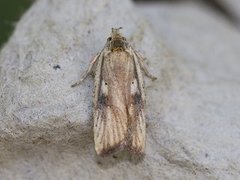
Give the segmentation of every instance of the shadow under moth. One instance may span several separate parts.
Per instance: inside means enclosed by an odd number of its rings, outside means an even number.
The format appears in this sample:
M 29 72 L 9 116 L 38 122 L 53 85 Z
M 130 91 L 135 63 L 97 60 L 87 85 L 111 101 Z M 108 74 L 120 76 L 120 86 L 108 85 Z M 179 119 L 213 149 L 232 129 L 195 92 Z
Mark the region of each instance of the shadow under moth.
M 88 69 L 80 80 L 80 81 L 72 85 L 73 88 L 78 85 L 90 74 L 94 74 L 94 115 L 93 113 L 94 121 L 94 135 L 95 149 L 97 154 L 103 156 L 108 155 L 121 150 L 126 149 L 135 154 L 140 155 L 144 154 L 146 134 L 145 109 L 145 101 L 144 84 L 142 72 L 148 77 L 154 80 L 157 78 L 150 74 L 145 65 L 143 56 L 132 48 L 127 41 L 126 38 L 121 35 L 119 31 L 122 28 L 112 28 L 112 32 L 101 52 L 96 55 L 90 64 Z

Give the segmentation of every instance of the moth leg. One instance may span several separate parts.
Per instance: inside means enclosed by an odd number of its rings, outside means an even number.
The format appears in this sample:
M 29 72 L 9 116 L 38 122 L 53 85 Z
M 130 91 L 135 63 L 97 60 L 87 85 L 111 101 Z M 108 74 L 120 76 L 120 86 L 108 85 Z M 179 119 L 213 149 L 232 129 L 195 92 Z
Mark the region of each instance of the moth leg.
M 81 84 L 82 82 L 83 81 L 84 81 L 86 77 L 92 73 L 93 67 L 99 56 L 99 54 L 95 56 L 91 62 L 89 66 L 87 71 L 83 74 L 82 78 L 77 82 L 71 85 L 71 87 L 75 87 Z
M 135 53 L 137 57 L 138 57 L 140 66 L 143 71 L 144 71 L 145 75 L 153 81 L 157 79 L 157 77 L 156 77 L 149 72 L 144 62 L 144 58 L 140 53 L 136 52 Z

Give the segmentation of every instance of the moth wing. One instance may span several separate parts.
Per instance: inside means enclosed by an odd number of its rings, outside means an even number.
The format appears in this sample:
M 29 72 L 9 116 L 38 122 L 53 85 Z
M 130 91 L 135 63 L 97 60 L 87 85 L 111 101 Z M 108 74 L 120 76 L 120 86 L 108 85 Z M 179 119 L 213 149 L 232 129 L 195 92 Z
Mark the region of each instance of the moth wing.
M 128 146 L 130 150 L 136 154 L 144 154 L 145 147 L 146 133 L 145 115 L 143 111 L 144 110 L 137 110 L 131 107 L 130 106 L 129 111 L 132 111 L 131 119 L 135 118 L 134 119 L 132 122 L 131 127 L 131 137 L 129 138 L 129 142 Z
M 94 103 L 95 101 L 94 116 L 94 133 L 95 149 L 98 155 L 106 155 L 127 147 L 133 152 L 139 154 L 144 154 L 146 134 L 146 129 L 144 109 L 145 99 L 143 79 L 141 69 L 136 55 L 131 50 L 130 54 L 124 53 L 120 56 L 115 57 L 114 52 L 110 59 L 106 60 L 104 56 L 102 56 L 97 65 L 95 79 L 95 96 Z M 104 62 L 108 60 L 108 64 Z
M 130 133 L 129 143 L 128 145 L 130 150 L 137 154 L 143 154 L 145 149 L 146 131 L 146 125 L 144 108 L 145 102 L 144 83 L 142 73 L 138 59 L 134 51 L 132 50 L 133 54 L 134 66 L 135 77 L 131 84 L 131 97 L 132 99 L 129 107 L 128 108 L 130 125 L 131 130 Z
M 122 149 L 126 146 L 127 142 L 127 117 L 125 112 L 117 108 L 113 107 L 109 108 L 105 108 L 96 110 L 97 115 L 94 121 L 95 121 L 94 126 L 94 133 L 95 149 L 98 155 L 107 155 L 113 153 Z
M 94 103 L 95 101 L 94 116 L 94 132 L 95 150 L 98 155 L 106 155 L 122 149 L 126 146 L 127 142 L 128 128 L 127 130 L 128 124 L 128 120 L 127 111 L 124 94 L 122 90 L 121 85 L 118 84 L 118 81 L 115 81 L 114 78 L 116 74 L 115 70 L 111 68 L 111 63 L 104 63 L 105 60 L 103 55 L 97 66 L 95 78 L 95 98 Z M 119 82 L 122 82 L 121 79 Z

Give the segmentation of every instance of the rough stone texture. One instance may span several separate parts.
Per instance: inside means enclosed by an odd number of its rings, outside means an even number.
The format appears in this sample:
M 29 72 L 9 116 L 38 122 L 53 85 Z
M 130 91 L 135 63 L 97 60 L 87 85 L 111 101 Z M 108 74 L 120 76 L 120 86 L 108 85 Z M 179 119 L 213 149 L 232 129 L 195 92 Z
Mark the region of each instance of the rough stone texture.
M 161 37 L 166 46 L 172 52 L 172 56 L 178 61 L 177 66 L 180 64 L 186 68 L 178 73 L 183 74 L 187 74 L 184 79 L 179 79 L 184 85 L 179 89 L 175 89 L 168 92 L 168 96 L 164 97 L 171 107 L 163 109 L 168 111 L 163 119 L 165 123 L 173 125 L 179 137 L 184 137 L 184 145 L 199 163 L 208 168 L 210 172 L 220 179 L 238 179 L 240 175 L 240 153 L 239 149 L 240 141 L 240 123 L 239 119 L 240 113 L 240 100 L 239 96 L 240 88 L 240 60 L 239 62 L 240 55 L 239 51 L 240 45 L 240 35 L 239 31 L 229 24 L 225 19 L 207 11 L 200 4 L 186 3 L 176 5 L 160 4 L 162 5 L 139 6 L 139 8 L 145 15 L 156 36 Z
M 0 88 L 1 92 L 0 107 L 0 179 L 185 179 L 237 179 L 240 175 L 240 153 L 239 149 L 240 141 L 240 96 L 239 45 L 240 39 L 239 32 L 223 20 L 195 4 L 188 3 L 180 5 L 155 5 L 146 7 L 140 6 L 136 7 L 127 0 L 121 1 L 121 7 L 118 0 L 102 0 L 98 1 L 88 0 L 42 0 L 36 2 L 17 25 L 15 32 L 0 54 Z M 157 76 L 158 80 L 154 82 L 147 80 L 147 145 L 145 158 L 140 160 L 124 152 L 112 157 L 101 158 L 96 156 L 93 147 L 92 116 L 92 94 L 93 82 L 90 77 L 80 86 L 74 89 L 69 86 L 78 80 L 87 67 L 91 59 L 103 46 L 111 27 L 124 26 L 123 32 L 136 49 L 140 50 L 148 58 L 147 62 L 151 72 Z M 60 68 L 54 68 L 58 64 Z

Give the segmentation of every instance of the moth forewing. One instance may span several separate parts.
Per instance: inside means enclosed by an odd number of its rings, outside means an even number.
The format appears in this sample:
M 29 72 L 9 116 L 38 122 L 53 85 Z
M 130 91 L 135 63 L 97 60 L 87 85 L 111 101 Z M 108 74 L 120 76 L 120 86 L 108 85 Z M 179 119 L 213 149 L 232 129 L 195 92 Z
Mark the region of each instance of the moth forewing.
M 133 97 L 135 100 L 135 102 L 131 104 L 130 105 L 129 113 L 131 117 L 132 121 L 131 127 L 132 129 L 131 136 L 131 140 L 129 143 L 129 149 L 138 154 L 143 154 L 145 149 L 146 129 L 145 115 L 144 108 L 145 104 L 145 100 L 144 83 L 142 73 L 140 66 L 138 57 L 135 54 L 134 49 L 130 49 L 132 50 L 130 51 L 132 55 L 135 67 L 134 70 L 136 73 L 136 83 L 138 84 L 133 83 L 132 86 L 134 85 L 138 86 L 133 88 L 136 90 L 131 92 Z
M 126 80 L 129 72 L 133 72 L 128 70 L 129 66 L 125 67 L 125 61 L 129 61 L 130 56 L 126 52 L 122 51 L 116 51 L 109 54 L 107 50 L 103 52 L 103 59 L 100 76 L 101 78 L 99 84 L 99 92 L 97 96 L 98 100 L 97 102 L 97 106 L 95 110 L 98 116 L 94 117 L 94 121 L 95 129 L 94 128 L 95 146 L 96 152 L 101 155 L 105 155 L 117 151 L 123 147 L 127 146 L 128 138 L 128 118 L 126 104 L 126 97 L 127 93 L 125 92 L 127 87 L 124 80 Z
M 136 53 L 128 44 L 125 37 L 122 36 L 119 31 L 120 28 L 116 29 L 113 28 L 111 36 L 109 37 L 105 46 L 99 55 L 96 56 L 90 65 L 88 70 L 79 83 L 76 82 L 74 86 L 79 84 L 90 72 L 94 71 L 94 136 L 96 154 L 104 156 L 123 149 L 125 148 L 136 154 L 144 154 L 146 134 L 145 111 L 145 102 L 144 83 L 142 73 L 142 69 L 149 78 L 154 77 L 147 70 L 141 56 Z

